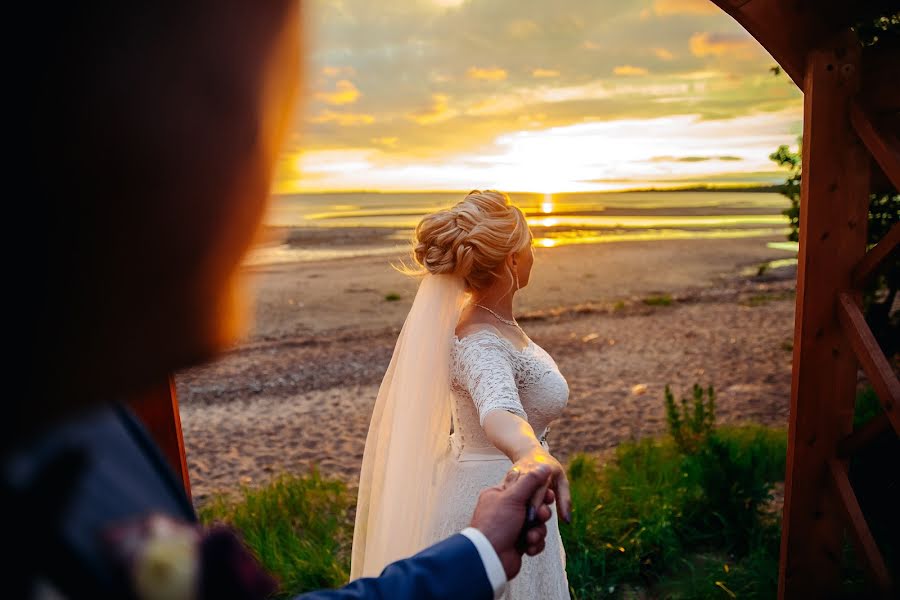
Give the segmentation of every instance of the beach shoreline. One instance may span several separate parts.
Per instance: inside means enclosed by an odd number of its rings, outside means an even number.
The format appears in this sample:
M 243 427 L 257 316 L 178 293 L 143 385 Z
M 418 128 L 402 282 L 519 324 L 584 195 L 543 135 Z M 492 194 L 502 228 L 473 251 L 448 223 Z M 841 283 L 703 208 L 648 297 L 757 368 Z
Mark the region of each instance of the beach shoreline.
M 622 441 L 663 431 L 662 390 L 667 383 L 685 393 L 694 382 L 717 387 L 720 421 L 726 423 L 751 421 L 772 425 L 786 425 L 789 402 L 795 268 L 788 266 L 756 274 L 760 266 L 792 255 L 765 245 L 775 237 L 614 243 L 537 249 L 533 281 L 516 299 L 516 314 L 530 336 L 553 356 L 570 385 L 570 403 L 560 420 L 552 426 L 551 448 L 562 461 L 576 452 L 605 452 Z M 399 331 L 415 293 L 416 281 L 390 267 L 402 254 L 250 267 L 244 271 L 256 300 L 255 321 L 247 337 L 217 361 L 176 375 L 188 464 L 195 497 L 201 503 L 214 493 L 232 493 L 244 485 L 258 485 L 281 473 L 303 473 L 315 464 L 322 473 L 356 483 L 372 406 Z

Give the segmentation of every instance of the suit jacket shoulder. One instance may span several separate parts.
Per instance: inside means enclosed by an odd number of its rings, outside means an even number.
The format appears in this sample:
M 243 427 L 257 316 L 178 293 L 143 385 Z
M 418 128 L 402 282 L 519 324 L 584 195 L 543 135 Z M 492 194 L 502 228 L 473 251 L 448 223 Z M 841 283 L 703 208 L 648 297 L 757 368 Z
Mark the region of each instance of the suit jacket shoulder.
M 17 576 L 24 578 L 25 585 L 37 578 L 50 579 L 64 594 L 68 590 L 86 591 L 99 598 L 118 594 L 121 584 L 110 564 L 102 536 L 108 527 L 151 514 L 161 514 L 181 521 L 196 522 L 196 516 L 185 494 L 144 429 L 125 408 L 108 406 L 56 425 L 28 444 L 4 457 L 0 471 L 4 500 L 15 507 L 16 519 L 13 529 L 24 552 L 17 558 Z

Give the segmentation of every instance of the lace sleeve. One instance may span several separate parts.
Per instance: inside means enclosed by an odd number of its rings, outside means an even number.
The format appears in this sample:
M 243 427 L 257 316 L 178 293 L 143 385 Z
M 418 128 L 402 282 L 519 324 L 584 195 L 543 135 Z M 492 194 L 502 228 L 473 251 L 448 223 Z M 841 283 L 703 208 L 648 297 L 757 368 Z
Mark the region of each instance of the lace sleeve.
M 508 349 L 495 335 L 479 335 L 480 332 L 463 338 L 460 342 L 454 366 L 454 373 L 457 380 L 468 392 L 472 398 L 479 415 L 480 424 L 483 426 L 486 415 L 495 410 L 505 410 L 528 419 L 520 400 Z

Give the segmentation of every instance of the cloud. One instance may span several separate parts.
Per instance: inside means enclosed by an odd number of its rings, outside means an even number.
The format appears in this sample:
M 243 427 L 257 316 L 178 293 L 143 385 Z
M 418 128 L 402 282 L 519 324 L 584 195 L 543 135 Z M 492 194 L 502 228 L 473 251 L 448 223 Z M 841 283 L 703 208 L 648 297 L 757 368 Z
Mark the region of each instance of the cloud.
M 637 67 L 630 65 L 621 65 L 613 68 L 613 72 L 615 75 L 626 76 L 641 76 L 646 75 L 650 72 L 645 68 L 641 67 Z
M 370 138 L 370 142 L 375 145 L 390 148 L 395 148 L 399 139 L 398 137 L 394 136 L 385 136 L 383 137 Z
M 742 157 L 727 155 L 721 156 L 682 156 L 678 157 L 674 156 L 658 156 L 648 159 L 648 162 L 676 162 L 691 163 L 713 161 L 726 161 L 724 162 L 740 161 L 744 160 Z
M 375 122 L 375 117 L 369 114 L 353 113 L 342 113 L 326 109 L 321 112 L 317 115 L 309 119 L 311 123 L 335 123 L 342 127 L 362 125 L 368 125 Z
M 517 39 L 522 39 L 530 37 L 539 32 L 540 29 L 538 25 L 535 21 L 526 19 L 517 19 L 509 24 L 506 29 L 510 36 Z
M 653 5 L 653 9 L 656 14 L 662 16 L 677 14 L 699 14 L 699 15 L 720 13 L 722 12 L 714 3 L 709 0 L 654 0 Z
M 746 57 L 753 55 L 757 45 L 752 38 L 747 35 L 702 32 L 693 34 L 689 40 L 689 47 L 693 55 L 699 57 L 724 55 Z
M 709 1 L 708 14 L 695 3 L 646 0 L 634 3 L 611 0 L 556 0 L 546 3 L 503 0 L 323 0 L 310 7 L 308 52 L 310 93 L 298 106 L 300 113 L 286 152 L 335 150 L 351 148 L 372 150 L 368 158 L 376 170 L 388 162 L 409 165 L 434 164 L 436 169 L 460 155 L 475 156 L 490 149 L 493 140 L 510 133 L 625 119 L 650 119 L 692 114 L 704 121 L 734 118 L 743 115 L 793 110 L 796 116 L 793 127 L 799 127 L 802 104 L 802 93 L 783 79 L 772 78 L 767 69 L 774 62 L 738 25 Z M 661 147 L 655 142 L 643 156 L 745 156 L 734 147 Z M 723 163 L 715 160 L 696 162 L 644 163 L 648 166 L 673 169 L 748 167 L 746 162 Z M 287 168 L 284 179 L 299 177 Z M 778 144 L 794 142 L 793 133 Z M 392 185 L 402 187 L 399 177 Z
M 501 68 L 488 68 L 470 67 L 467 72 L 467 78 L 475 80 L 496 81 L 505 80 L 508 75 L 507 71 Z
M 331 105 L 340 106 L 355 103 L 361 94 L 354 84 L 350 80 L 343 79 L 336 82 L 334 91 L 330 92 L 319 92 L 314 95 L 316 99 Z
M 443 122 L 458 115 L 458 111 L 454 109 L 449 108 L 449 97 L 444 94 L 434 94 L 432 97 L 432 103 L 430 107 L 424 110 L 406 115 L 409 119 L 421 125 L 426 125 Z
M 655 56 L 660 59 L 666 61 L 670 61 L 674 59 L 674 54 L 665 48 L 658 47 L 652 49 Z
M 352 67 L 346 66 L 326 66 L 321 69 L 322 74 L 327 77 L 347 76 L 351 76 L 355 75 L 355 71 Z

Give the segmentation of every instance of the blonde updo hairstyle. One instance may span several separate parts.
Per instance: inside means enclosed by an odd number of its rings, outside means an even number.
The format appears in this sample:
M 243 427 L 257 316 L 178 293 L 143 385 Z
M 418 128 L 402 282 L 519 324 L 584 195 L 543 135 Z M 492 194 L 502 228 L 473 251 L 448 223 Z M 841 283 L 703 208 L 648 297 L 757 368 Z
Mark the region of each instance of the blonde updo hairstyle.
M 492 190 L 474 190 L 453 207 L 427 215 L 418 224 L 415 231 L 413 255 L 415 260 L 426 272 L 434 274 L 453 274 L 463 276 L 469 291 L 480 290 L 490 285 L 498 276 L 498 268 L 503 265 L 508 255 L 524 250 L 531 242 L 531 235 L 523 212 L 512 204 L 507 193 Z

